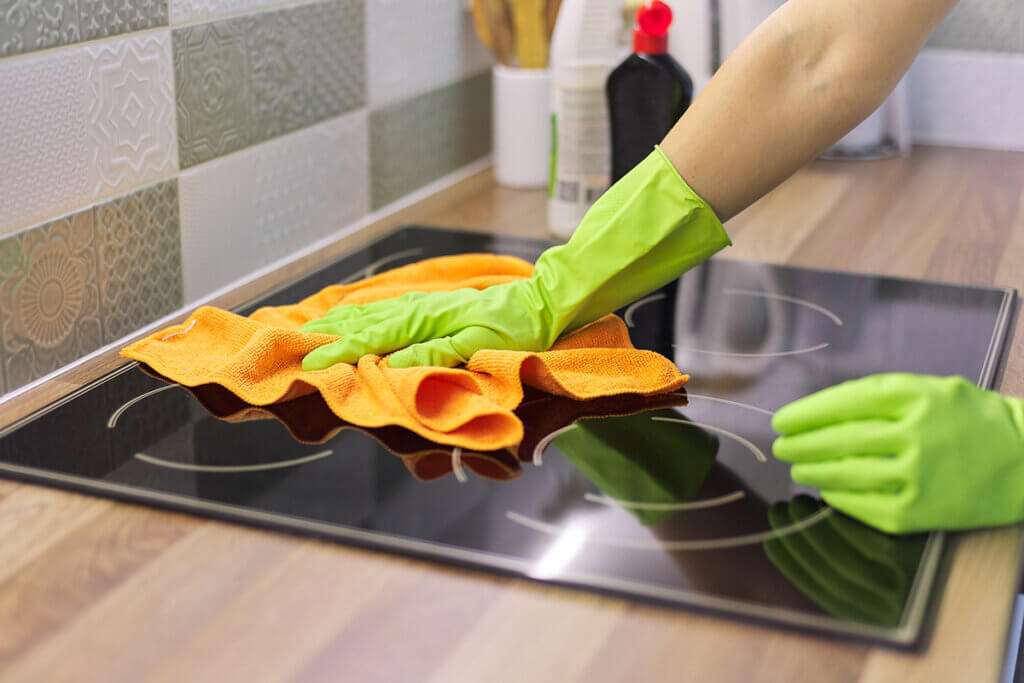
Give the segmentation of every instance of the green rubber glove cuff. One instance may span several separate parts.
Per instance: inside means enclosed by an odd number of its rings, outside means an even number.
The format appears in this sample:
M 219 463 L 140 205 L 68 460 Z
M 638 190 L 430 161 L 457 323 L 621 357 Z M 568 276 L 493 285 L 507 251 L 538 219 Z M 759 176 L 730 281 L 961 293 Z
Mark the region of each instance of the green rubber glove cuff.
M 415 293 L 357 306 L 337 306 L 321 319 L 305 323 L 304 332 L 334 335 L 341 338 L 313 350 L 303 359 L 303 370 L 318 371 L 339 362 L 356 363 L 362 356 L 392 354 L 387 362 L 394 368 L 428 365 L 451 367 L 467 362 L 475 352 L 485 349 L 543 351 L 551 347 L 562 333 L 595 320 L 668 283 L 730 243 L 720 221 L 707 204 L 688 187 L 659 148 L 613 186 L 591 207 L 568 243 L 545 251 L 538 260 L 532 277 L 485 288 L 426 293 Z
M 547 345 L 552 345 L 562 331 L 571 330 L 598 319 L 665 285 L 731 243 L 724 227 L 708 204 L 689 187 L 661 149 L 657 147 L 653 152 L 610 188 L 590 209 L 568 243 L 546 250 L 537 261 L 532 282 L 549 315 L 553 336 Z

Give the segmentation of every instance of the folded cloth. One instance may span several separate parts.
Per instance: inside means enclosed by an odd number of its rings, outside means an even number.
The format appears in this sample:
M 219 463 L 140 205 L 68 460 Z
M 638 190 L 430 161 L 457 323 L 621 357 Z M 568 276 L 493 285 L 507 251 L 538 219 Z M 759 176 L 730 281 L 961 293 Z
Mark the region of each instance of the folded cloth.
M 320 371 L 302 371 L 302 359 L 310 350 L 337 340 L 338 336 L 300 332 L 299 327 L 310 320 L 322 317 L 334 306 L 368 303 L 412 292 L 448 291 L 468 287 L 479 289 L 531 276 L 532 265 L 515 257 L 481 254 L 470 254 L 429 259 L 383 273 L 352 284 L 330 286 L 294 305 L 261 308 L 247 318 L 212 307 L 201 307 L 183 322 L 127 346 L 121 354 L 144 363 L 167 379 L 191 387 L 207 384 L 220 385 L 248 404 L 268 405 L 318 392 L 334 414 L 344 421 L 363 427 L 402 426 L 431 441 L 481 451 L 509 448 L 522 440 L 524 427 L 513 411 L 523 399 L 523 385 L 577 400 L 628 394 L 648 396 L 676 390 L 689 381 L 670 360 L 654 352 L 633 348 L 623 321 L 612 314 L 562 337 L 548 352 L 480 350 L 461 368 L 419 367 L 393 370 L 382 357 L 364 356 L 356 365 L 338 364 Z

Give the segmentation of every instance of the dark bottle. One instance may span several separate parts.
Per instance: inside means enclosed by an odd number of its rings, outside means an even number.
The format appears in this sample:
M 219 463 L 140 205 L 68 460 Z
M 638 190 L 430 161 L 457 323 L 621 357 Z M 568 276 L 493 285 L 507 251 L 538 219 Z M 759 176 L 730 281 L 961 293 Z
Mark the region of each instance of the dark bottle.
M 607 77 L 606 92 L 609 106 L 612 154 L 612 182 L 617 181 L 648 155 L 689 107 L 693 94 L 693 84 L 691 78 L 675 59 L 668 54 L 668 28 L 672 20 L 672 10 L 663 2 L 655 0 L 638 8 L 633 35 L 633 52 Z

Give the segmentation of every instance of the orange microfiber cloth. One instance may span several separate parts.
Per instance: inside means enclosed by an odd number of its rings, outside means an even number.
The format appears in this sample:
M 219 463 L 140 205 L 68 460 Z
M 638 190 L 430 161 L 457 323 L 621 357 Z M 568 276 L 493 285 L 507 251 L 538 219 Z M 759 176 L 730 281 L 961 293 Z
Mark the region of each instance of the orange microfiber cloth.
M 300 362 L 308 352 L 339 337 L 301 332 L 301 324 L 324 316 L 334 306 L 374 302 L 410 292 L 446 291 L 469 287 L 478 289 L 531 276 L 532 265 L 516 257 L 476 254 L 431 258 L 350 284 L 330 286 L 295 305 L 261 308 L 247 318 L 212 307 L 201 307 L 182 324 L 162 330 L 125 348 L 121 355 L 144 363 L 162 376 L 189 387 L 217 383 L 251 405 L 269 405 L 318 391 L 338 418 L 363 427 L 402 426 L 432 441 L 474 450 L 495 450 L 514 446 L 523 438 L 523 425 L 513 412 L 523 398 L 523 385 L 578 400 L 626 394 L 653 395 L 680 389 L 688 380 L 667 357 L 632 347 L 624 322 L 612 314 L 562 337 L 548 352 L 478 351 L 463 368 L 424 367 L 392 370 L 383 358 L 365 355 L 356 366 L 339 364 L 321 371 L 303 372 Z

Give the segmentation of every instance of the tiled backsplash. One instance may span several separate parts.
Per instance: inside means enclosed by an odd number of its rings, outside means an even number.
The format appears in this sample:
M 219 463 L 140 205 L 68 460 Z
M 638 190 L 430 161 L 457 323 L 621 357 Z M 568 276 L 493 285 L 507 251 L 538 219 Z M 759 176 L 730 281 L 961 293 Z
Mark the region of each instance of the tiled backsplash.
M 419 188 L 487 155 L 490 147 L 490 59 L 473 34 L 463 0 L 326 0 L 299 3 L 273 0 L 0 0 L 0 394 L 16 389 L 323 238 Z
M 178 121 L 178 138 L 182 169 L 365 106 L 364 11 L 362 0 L 330 0 L 323 2 L 173 30 Z
M 947 18 L 937 29 L 927 44 L 931 47 L 1014 53 L 1024 53 L 1024 2 L 1020 0 L 960 0 Z

